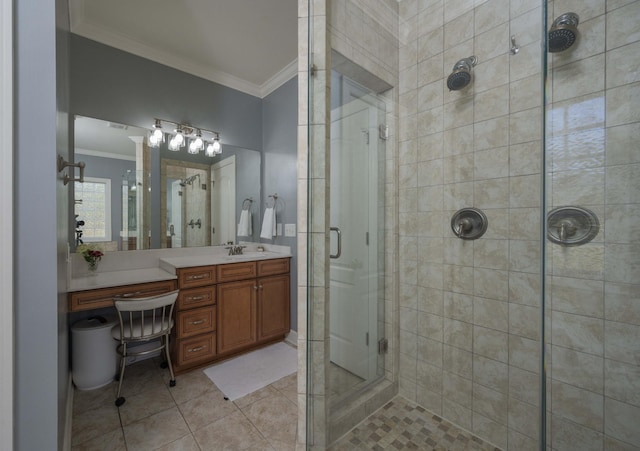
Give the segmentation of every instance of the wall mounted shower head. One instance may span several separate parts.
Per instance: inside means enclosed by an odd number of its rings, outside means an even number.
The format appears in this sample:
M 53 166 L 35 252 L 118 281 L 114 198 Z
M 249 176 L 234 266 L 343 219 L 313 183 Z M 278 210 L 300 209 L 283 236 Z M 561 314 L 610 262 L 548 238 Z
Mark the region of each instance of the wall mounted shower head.
M 184 187 L 187 185 L 192 185 L 194 180 L 197 178 L 200 179 L 200 175 L 198 174 L 196 174 L 186 178 L 180 182 L 179 183 L 180 186 Z
M 548 46 L 549 52 L 555 53 L 564 51 L 573 45 L 577 39 L 578 35 L 577 27 L 579 22 L 579 16 L 575 13 L 569 12 L 562 15 L 555 19 L 548 33 Z
M 447 86 L 450 91 L 459 90 L 467 86 L 471 81 L 471 68 L 477 64 L 477 56 L 472 56 L 460 60 L 454 65 L 452 74 L 447 79 Z

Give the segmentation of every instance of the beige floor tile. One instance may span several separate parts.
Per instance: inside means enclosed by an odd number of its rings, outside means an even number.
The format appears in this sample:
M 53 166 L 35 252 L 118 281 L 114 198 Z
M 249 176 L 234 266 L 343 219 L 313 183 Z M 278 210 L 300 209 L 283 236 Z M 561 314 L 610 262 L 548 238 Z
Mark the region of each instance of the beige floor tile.
M 157 449 L 157 451 L 201 451 L 197 444 L 192 434 L 189 434 L 175 441 Z
M 196 370 L 176 377 L 176 384 L 174 387 L 170 387 L 170 391 L 176 403 L 180 404 L 196 398 L 209 391 L 216 388 L 212 381 L 200 370 Z M 162 375 L 168 385 L 170 377 L 168 372 Z
M 156 449 L 159 447 L 164 446 L 190 434 L 190 430 L 176 406 L 143 419 L 137 422 L 124 427 L 124 433 L 128 451 L 139 450 Z
M 71 448 L 71 451 L 126 451 L 127 449 L 125 445 L 124 436 L 121 428 L 114 430 Z
M 283 394 L 286 398 L 292 402 L 297 405 L 298 398 L 297 387 L 297 383 L 295 383 L 278 390 L 281 394 Z
M 205 393 L 194 399 L 178 405 L 181 412 L 192 432 L 200 429 L 220 419 L 238 411 L 238 409 L 234 403 L 224 399 L 224 394 L 215 387 L 213 389 Z
M 115 382 L 99 389 L 83 391 L 85 390 L 74 389 L 73 408 L 73 414 L 76 415 L 83 412 L 97 408 L 110 403 L 113 404 L 115 401 L 116 385 Z
M 115 430 L 119 430 L 121 426 L 117 408 L 112 401 L 93 410 L 92 409 L 81 413 L 74 414 L 72 421 L 72 446 L 79 445 L 104 434 Z
M 245 450 L 247 449 L 266 450 L 272 449 L 266 440 L 244 415 L 240 412 L 235 412 L 193 433 L 202 451 L 232 450 Z
M 130 396 L 126 398 L 126 402 L 119 409 L 122 426 L 125 426 L 147 417 L 175 406 L 175 403 L 169 391 L 169 388 L 164 385 L 157 387 L 155 386 L 136 395 Z
M 121 396 L 128 397 L 139 394 L 144 391 L 161 387 L 165 385 L 160 370 L 152 359 L 148 359 L 143 361 L 132 364 L 126 367 L 122 383 Z
M 255 402 L 266 397 L 271 396 L 278 392 L 271 386 L 267 386 L 234 401 L 235 404 L 241 409 L 242 409 Z
M 292 374 L 284 377 L 272 383 L 271 386 L 272 386 L 278 390 L 282 390 L 281 389 L 293 384 L 294 385 L 298 384 L 297 383 L 297 373 Z
M 253 403 L 241 410 L 246 416 L 267 440 L 293 444 L 295 443 L 297 419 L 297 406 L 279 393 L 278 394 L 264 398 Z

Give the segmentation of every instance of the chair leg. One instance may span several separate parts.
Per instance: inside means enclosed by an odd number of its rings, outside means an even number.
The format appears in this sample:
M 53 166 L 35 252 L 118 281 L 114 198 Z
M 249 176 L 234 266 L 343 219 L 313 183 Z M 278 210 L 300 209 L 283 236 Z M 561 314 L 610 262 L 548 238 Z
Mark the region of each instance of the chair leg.
M 125 403 L 125 398 L 120 396 L 123 379 L 125 370 L 126 362 L 126 354 L 127 356 L 126 347 L 126 343 L 124 343 L 120 346 L 122 346 L 120 363 L 120 369 L 118 377 L 118 387 L 115 404 L 118 408 Z
M 176 383 L 171 361 L 169 349 L 169 335 L 165 335 L 164 338 L 164 347 L 166 358 L 167 363 L 170 373 L 171 377 L 169 386 L 172 387 L 176 385 Z

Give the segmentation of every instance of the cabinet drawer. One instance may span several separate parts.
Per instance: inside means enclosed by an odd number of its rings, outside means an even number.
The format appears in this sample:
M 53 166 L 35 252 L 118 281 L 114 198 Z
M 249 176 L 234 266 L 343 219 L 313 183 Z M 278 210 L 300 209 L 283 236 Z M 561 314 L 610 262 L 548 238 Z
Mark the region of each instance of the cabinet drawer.
M 192 365 L 212 359 L 216 353 L 216 341 L 215 334 L 208 334 L 206 335 L 184 340 L 179 340 L 177 344 L 177 356 L 175 364 L 177 366 L 185 366 Z
M 253 262 L 246 262 L 226 264 L 218 266 L 217 278 L 219 282 L 225 282 L 248 279 L 256 277 L 256 262 L 252 261 Z
M 176 289 L 176 280 L 170 280 L 168 281 L 154 282 L 122 286 L 91 290 L 81 291 L 69 293 L 69 311 L 81 311 L 113 306 L 113 299 L 117 297 L 125 299 L 129 298 L 153 296 L 167 293 Z
M 207 287 L 184 290 L 180 291 L 177 302 L 177 309 L 178 311 L 216 304 L 216 293 L 215 286 L 209 286 Z
M 205 307 L 178 312 L 176 316 L 177 322 L 177 339 L 189 337 L 203 333 L 211 332 L 215 331 L 216 317 L 216 306 L 208 306 L 210 307 Z
M 201 267 L 181 268 L 177 269 L 178 279 L 180 288 L 186 288 L 202 286 L 213 284 L 216 282 L 216 275 L 215 266 L 203 266 Z
M 258 268 L 257 267 L 258 276 L 265 276 L 269 275 L 289 273 L 290 266 L 290 262 L 289 258 L 284 258 L 282 259 L 275 259 L 259 261 L 257 262 Z

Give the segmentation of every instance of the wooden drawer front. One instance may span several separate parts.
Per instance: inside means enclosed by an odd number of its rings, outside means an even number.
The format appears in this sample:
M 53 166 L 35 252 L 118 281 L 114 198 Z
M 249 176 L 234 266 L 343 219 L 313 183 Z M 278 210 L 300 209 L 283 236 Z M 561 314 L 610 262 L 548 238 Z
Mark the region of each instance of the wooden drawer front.
M 264 276 L 269 275 L 289 273 L 290 265 L 289 258 L 284 258 L 282 259 L 275 259 L 259 261 L 257 262 L 258 268 L 258 276 Z
M 113 306 L 113 298 L 118 297 L 122 298 L 147 297 L 166 293 L 175 290 L 177 285 L 175 280 L 168 280 L 170 281 L 155 282 L 91 290 L 75 292 L 69 293 L 69 311 L 81 311 Z
M 179 283 L 180 288 L 186 288 L 202 286 L 213 284 L 216 282 L 216 275 L 215 266 L 205 266 L 201 267 L 197 267 L 180 269 L 177 270 Z
M 203 333 L 215 331 L 216 317 L 216 306 L 209 306 L 185 311 L 177 313 L 177 339 L 189 337 Z
M 177 302 L 177 310 L 183 310 L 216 304 L 216 293 L 215 286 L 208 286 L 210 287 L 199 288 L 180 291 Z
M 216 341 L 215 334 L 208 334 L 206 335 L 184 340 L 179 340 L 177 344 L 178 355 L 175 364 L 176 366 L 191 365 L 212 359 L 216 354 Z
M 253 262 L 246 262 L 226 264 L 218 266 L 217 278 L 219 282 L 225 282 L 248 279 L 256 277 L 256 262 L 252 261 Z

